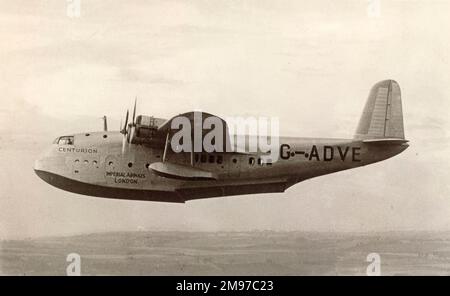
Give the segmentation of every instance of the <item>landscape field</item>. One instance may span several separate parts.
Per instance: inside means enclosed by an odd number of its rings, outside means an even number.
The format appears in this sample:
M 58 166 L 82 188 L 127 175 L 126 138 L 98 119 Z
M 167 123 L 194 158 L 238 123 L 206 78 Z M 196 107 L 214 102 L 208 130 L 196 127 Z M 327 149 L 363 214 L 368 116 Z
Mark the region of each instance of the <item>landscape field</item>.
M 0 242 L 0 274 L 5 275 L 65 275 L 68 264 L 66 260 L 68 253 L 78 253 L 81 258 L 81 275 L 366 275 L 367 255 L 371 253 L 379 253 L 381 260 L 381 275 L 450 275 L 450 233 L 427 233 L 423 232 L 360 234 L 348 234 L 289 232 L 226 232 L 216 233 L 194 232 L 145 232 L 125 232 L 103 233 L 76 236 L 4 241 Z

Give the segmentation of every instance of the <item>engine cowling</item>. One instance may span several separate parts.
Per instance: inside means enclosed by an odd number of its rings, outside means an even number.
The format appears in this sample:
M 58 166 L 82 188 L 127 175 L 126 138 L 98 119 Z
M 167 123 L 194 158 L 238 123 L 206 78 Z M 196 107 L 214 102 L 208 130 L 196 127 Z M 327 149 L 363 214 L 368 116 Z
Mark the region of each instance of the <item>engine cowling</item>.
M 155 140 L 155 136 L 157 132 L 159 126 L 163 124 L 167 120 L 158 118 L 152 116 L 140 115 L 136 117 L 136 121 L 134 124 L 130 124 L 129 129 L 129 142 L 133 144 L 152 144 Z

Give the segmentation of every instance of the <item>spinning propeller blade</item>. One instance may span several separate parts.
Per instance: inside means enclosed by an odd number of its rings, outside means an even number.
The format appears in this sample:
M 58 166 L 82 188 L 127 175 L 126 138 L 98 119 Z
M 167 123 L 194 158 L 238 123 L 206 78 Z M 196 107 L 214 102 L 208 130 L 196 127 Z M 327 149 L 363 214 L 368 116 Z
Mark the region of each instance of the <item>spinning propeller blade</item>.
M 133 110 L 132 124 L 134 125 L 135 124 L 136 106 L 137 108 L 137 98 L 136 96 Z

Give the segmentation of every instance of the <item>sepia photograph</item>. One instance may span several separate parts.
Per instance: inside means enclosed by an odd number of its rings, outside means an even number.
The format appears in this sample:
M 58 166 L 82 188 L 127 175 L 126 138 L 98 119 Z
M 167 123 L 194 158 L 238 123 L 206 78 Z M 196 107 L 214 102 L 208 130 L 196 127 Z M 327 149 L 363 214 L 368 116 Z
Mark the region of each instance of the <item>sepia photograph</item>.
M 22 1 L 0 2 L 0 276 L 186 276 L 170 289 L 177 292 L 274 291 L 274 282 L 257 277 L 301 276 L 450 276 L 450 1 L 390 0 L 281 0 L 149 0 L 48 0 Z M 219 284 L 191 280 L 187 276 L 256 276 L 251 282 L 223 281 Z

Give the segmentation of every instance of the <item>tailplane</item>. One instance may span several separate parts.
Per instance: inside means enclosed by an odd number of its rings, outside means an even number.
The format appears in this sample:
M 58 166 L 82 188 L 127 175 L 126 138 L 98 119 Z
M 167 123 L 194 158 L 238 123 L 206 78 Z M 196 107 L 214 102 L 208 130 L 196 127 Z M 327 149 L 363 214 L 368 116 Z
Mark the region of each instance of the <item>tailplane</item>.
M 371 90 L 358 126 L 354 138 L 358 140 L 368 141 L 379 141 L 384 142 L 385 140 L 395 142 L 395 140 L 405 140 L 404 130 L 403 117 L 400 87 L 396 81 L 392 80 L 384 80 L 374 85 Z

